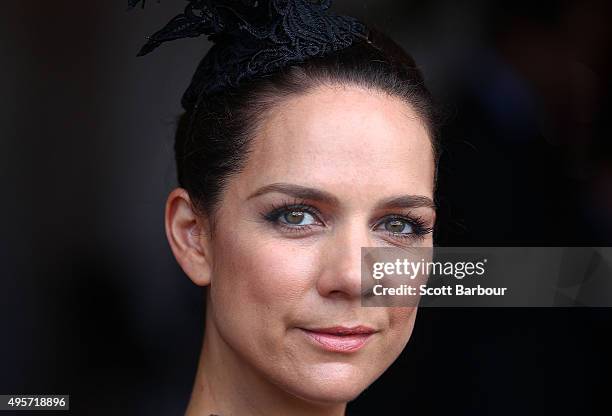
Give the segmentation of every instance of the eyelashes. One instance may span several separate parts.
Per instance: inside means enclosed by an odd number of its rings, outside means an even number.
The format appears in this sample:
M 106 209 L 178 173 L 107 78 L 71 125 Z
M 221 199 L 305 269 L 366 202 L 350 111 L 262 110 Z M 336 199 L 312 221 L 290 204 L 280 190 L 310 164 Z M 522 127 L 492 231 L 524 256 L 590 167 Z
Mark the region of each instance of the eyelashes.
M 296 200 L 283 203 L 277 206 L 275 205 L 267 211 L 261 213 L 262 218 L 267 222 L 281 231 L 297 236 L 302 235 L 306 235 L 317 227 L 326 226 L 325 222 L 319 210 L 301 200 Z M 412 215 L 406 215 L 393 214 L 384 216 L 376 221 L 373 225 L 372 230 L 379 231 L 392 238 L 402 240 L 411 240 L 416 241 L 423 240 L 427 235 L 433 231 L 433 227 L 428 226 L 428 221 L 423 217 Z
M 433 231 L 433 227 L 428 227 L 427 222 L 424 218 L 417 216 L 409 216 L 390 215 L 383 218 L 378 224 L 380 225 L 384 225 L 387 233 L 392 236 L 404 239 L 414 239 L 421 240 L 425 238 L 425 236 Z M 390 227 L 397 227 L 397 225 L 402 226 L 401 230 L 410 229 L 410 232 L 403 232 L 393 229 L 389 230 Z
M 269 223 L 280 228 L 281 230 L 293 233 L 304 233 L 311 230 L 315 226 L 322 226 L 326 224 L 320 219 L 322 216 L 318 210 L 302 201 L 295 201 L 282 204 L 279 206 L 273 206 L 271 210 L 261 213 L 262 217 Z

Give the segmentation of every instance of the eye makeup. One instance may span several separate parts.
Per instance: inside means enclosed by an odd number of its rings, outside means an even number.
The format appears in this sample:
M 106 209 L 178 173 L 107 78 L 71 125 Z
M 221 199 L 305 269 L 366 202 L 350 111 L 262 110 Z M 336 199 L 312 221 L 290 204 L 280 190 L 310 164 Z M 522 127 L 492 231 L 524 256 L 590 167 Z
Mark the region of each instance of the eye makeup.
M 295 236 L 297 234 L 305 234 L 313 230 L 314 227 L 322 227 L 326 226 L 325 222 L 321 219 L 322 215 L 320 211 L 311 205 L 307 204 L 305 200 L 294 199 L 290 201 L 285 201 L 278 205 L 273 204 L 272 207 L 265 211 L 260 213 L 261 217 L 268 223 L 275 227 L 280 231 L 290 233 Z M 301 214 L 304 219 L 306 214 L 313 219 L 311 223 L 307 224 L 298 224 L 287 221 L 286 216 L 289 215 Z
M 292 236 L 307 235 L 319 227 L 328 226 L 321 212 L 306 201 L 298 199 L 293 199 L 276 204 L 260 213 L 262 219 L 279 231 Z M 429 225 L 430 221 L 424 217 L 409 212 L 405 214 L 388 214 L 376 220 L 371 226 L 371 230 L 385 235 L 386 237 L 403 241 L 420 241 L 433 231 L 433 225 Z

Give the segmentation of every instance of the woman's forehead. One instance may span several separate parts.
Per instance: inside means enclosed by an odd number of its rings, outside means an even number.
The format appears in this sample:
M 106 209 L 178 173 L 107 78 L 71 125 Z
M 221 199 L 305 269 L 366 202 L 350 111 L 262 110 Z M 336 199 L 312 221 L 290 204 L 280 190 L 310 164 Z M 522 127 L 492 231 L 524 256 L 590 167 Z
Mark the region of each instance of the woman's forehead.
M 320 88 L 308 94 L 293 97 L 276 106 L 262 123 L 253 143 L 247 164 L 243 173 L 251 176 L 259 183 L 285 181 L 289 178 L 301 178 L 308 177 L 310 181 L 323 184 L 332 180 L 365 185 L 369 182 L 377 184 L 394 180 L 419 184 L 425 191 L 433 186 L 434 161 L 430 139 L 422 121 L 409 106 L 399 99 L 385 94 L 356 87 L 340 88 Z
M 268 115 L 263 123 L 267 134 L 276 136 L 284 129 L 292 129 L 294 134 L 299 133 L 302 138 L 311 134 L 317 137 L 324 137 L 335 134 L 348 133 L 358 138 L 363 134 L 378 136 L 382 135 L 383 131 L 378 131 L 380 127 L 411 131 L 424 129 L 424 125 L 408 103 L 397 97 L 387 94 L 376 89 L 366 89 L 358 86 L 346 85 L 319 86 L 306 93 L 292 95 L 280 101 Z

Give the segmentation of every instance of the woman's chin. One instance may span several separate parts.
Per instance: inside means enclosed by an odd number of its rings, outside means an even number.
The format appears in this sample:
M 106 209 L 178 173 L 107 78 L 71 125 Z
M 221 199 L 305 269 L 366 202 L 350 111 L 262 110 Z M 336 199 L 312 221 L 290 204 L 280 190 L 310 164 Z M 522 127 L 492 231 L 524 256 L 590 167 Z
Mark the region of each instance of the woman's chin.
M 312 367 L 290 386 L 285 386 L 292 394 L 305 400 L 311 402 L 323 404 L 339 404 L 348 402 L 355 399 L 358 396 L 374 381 L 376 377 L 369 377 L 358 368 L 351 364 L 343 363 L 325 363 Z

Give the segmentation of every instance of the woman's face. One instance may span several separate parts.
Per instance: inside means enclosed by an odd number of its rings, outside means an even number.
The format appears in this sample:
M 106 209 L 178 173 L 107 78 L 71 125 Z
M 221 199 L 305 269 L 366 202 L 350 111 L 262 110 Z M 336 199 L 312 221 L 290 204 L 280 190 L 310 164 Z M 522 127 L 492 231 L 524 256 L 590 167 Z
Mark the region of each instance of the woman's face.
M 241 364 L 293 395 L 315 402 L 346 402 L 356 397 L 396 359 L 406 344 L 412 331 L 416 313 L 416 308 L 360 307 L 360 247 L 391 246 L 431 246 L 435 212 L 426 202 L 433 198 L 434 164 L 430 138 L 420 118 L 402 101 L 384 94 L 355 87 L 320 87 L 305 95 L 290 98 L 274 108 L 258 130 L 244 170 L 230 179 L 217 214 L 210 258 L 212 266 L 206 331 L 215 331 Z

